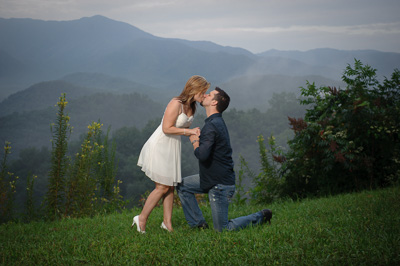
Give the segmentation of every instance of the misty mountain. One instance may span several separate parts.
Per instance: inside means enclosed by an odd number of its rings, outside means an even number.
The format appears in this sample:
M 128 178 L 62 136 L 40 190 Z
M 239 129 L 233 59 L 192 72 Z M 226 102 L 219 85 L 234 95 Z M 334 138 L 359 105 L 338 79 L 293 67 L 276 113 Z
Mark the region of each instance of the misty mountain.
M 98 73 L 74 73 L 57 80 L 37 83 L 24 90 L 11 95 L 6 99 L 0 103 L 0 117 L 19 112 L 38 110 L 53 106 L 62 93 L 66 93 L 68 99 L 73 100 L 99 93 L 126 94 L 138 93 L 142 95 L 145 95 L 161 105 L 165 105 L 172 97 L 177 96 L 180 92 L 179 88 L 173 91 L 168 91 L 164 93 L 160 93 L 156 88 L 133 82 L 127 79 L 120 78 Z M 280 75 L 248 75 L 237 77 L 218 85 L 227 91 L 231 97 L 231 101 L 230 108 L 244 109 L 243 110 L 255 108 L 265 112 L 269 107 L 268 102 L 272 97 L 274 93 L 287 92 L 292 92 L 299 96 L 301 86 L 305 86 L 307 81 L 314 82 L 318 86 L 326 86 L 339 87 L 344 85 L 340 82 L 319 76 L 293 76 L 295 77 Z M 109 110 L 111 113 L 115 110 Z
M 272 97 L 274 93 L 280 93 L 282 92 L 293 93 L 299 98 L 301 90 L 300 87 L 306 87 L 306 82 L 314 83 L 318 87 L 322 86 L 343 87 L 345 83 L 319 76 L 296 76 L 274 75 L 248 75 L 246 76 L 238 77 L 222 84 L 221 85 L 222 88 L 228 88 L 228 91 L 231 98 L 230 108 L 235 108 L 243 110 L 255 108 L 265 112 L 270 107 L 268 102 Z
M 26 71 L 18 77 L 19 83 L 25 82 L 25 86 L 45 80 L 53 80 L 70 73 L 81 72 L 97 72 L 127 78 L 139 83 L 165 88 L 170 88 L 180 84 L 194 74 L 199 74 L 220 79 L 225 79 L 245 69 L 253 61 L 240 49 L 226 48 L 226 52 L 222 52 L 225 48 L 216 49 L 217 45 L 213 45 L 208 42 L 195 42 L 191 45 L 187 45 L 188 41 L 156 37 L 128 24 L 116 21 L 100 16 L 70 21 L 44 21 L 29 19 L 0 19 L 0 34 L 2 38 L 0 45 L 3 57 L 7 56 L 23 63 Z M 15 78 L 0 73 L 0 79 L 2 87 L 11 86 L 16 82 Z M 210 53 L 206 47 L 214 47 Z
M 218 45 L 209 41 L 191 41 L 180 39 L 170 39 L 184 44 L 191 47 L 208 52 L 222 52 L 234 54 L 241 54 L 255 58 L 258 57 L 247 50 L 237 47 L 224 46 Z
M 101 90 L 107 92 L 119 94 L 123 93 L 126 94 L 134 93 L 135 92 L 146 95 L 155 101 L 164 102 L 170 98 L 170 95 L 160 94 L 159 89 L 149 86 L 132 81 L 128 79 L 108 75 L 100 73 L 88 73 L 78 72 L 80 73 L 75 73 L 64 76 L 60 80 L 66 81 L 75 85 L 93 89 L 93 91 L 97 91 Z
M 346 51 L 327 48 L 321 48 L 319 49 L 315 49 L 303 52 L 297 51 L 284 51 L 272 50 L 257 54 L 266 58 L 282 58 L 296 60 L 309 65 L 318 66 L 324 69 L 322 72 L 329 71 L 329 69 L 332 71 L 333 77 L 340 78 L 343 73 L 345 68 L 348 64 L 353 65 L 355 59 L 360 60 L 365 65 L 369 65 L 376 69 L 378 74 L 382 79 L 383 75 L 389 78 L 395 68 L 400 68 L 400 53 L 383 52 L 372 50 L 364 50 Z M 314 73 L 318 75 L 322 73 Z
M 172 98 L 180 93 L 180 89 L 164 93 L 159 93 L 159 89 L 149 86 L 137 83 L 123 78 L 115 77 L 99 73 L 84 73 L 80 72 L 65 76 L 58 80 L 41 82 L 33 85 L 28 88 L 10 95 L 0 103 L 0 117 L 8 115 L 17 112 L 22 112 L 43 109 L 54 105 L 62 93 L 66 93 L 68 99 L 71 100 L 98 93 L 127 94 L 138 93 L 146 96 L 156 102 L 164 104 Z
M 24 90 L 11 95 L 6 99 L 0 103 L 0 116 L 5 116 L 17 112 L 23 112 L 35 110 L 40 110 L 55 105 L 62 93 L 66 93 L 68 99 L 76 99 L 88 95 L 96 93 L 96 89 L 91 89 L 79 86 L 63 81 L 50 81 L 46 82 L 42 82 L 34 85 Z
M 100 121 L 103 125 L 103 132 L 110 126 L 112 131 L 124 127 L 134 126 L 139 129 L 145 126 L 150 119 L 161 119 L 165 107 L 147 97 L 136 93 L 119 95 L 107 93 L 95 93 L 75 99 L 67 96 L 68 105 L 65 112 L 70 116 L 70 123 L 73 128 L 70 140 L 75 140 L 79 139 L 80 135 L 87 132 L 87 126 L 94 122 Z M 51 133 L 50 128 L 50 124 L 55 122 L 57 111 L 56 103 L 61 95 L 57 95 L 52 101 L 53 103 L 47 108 L 22 112 L 15 112 L 6 116 L 0 117 L 0 142 L 4 144 L 6 140 L 12 143 L 13 156 L 18 155 L 19 150 L 29 147 L 50 147 Z M 62 84 L 58 80 L 56 84 Z
M 271 50 L 257 55 L 241 48 L 221 46 L 208 41 L 192 41 L 169 38 L 161 38 L 145 32 L 131 25 L 101 16 L 93 16 L 70 21 L 45 21 L 29 19 L 0 19 L 0 34 L 2 38 L 0 45 L 0 98 L 45 80 L 55 80 L 73 73 L 97 73 L 129 80 L 136 83 L 155 88 L 163 93 L 182 88 L 189 77 L 195 74 L 203 75 L 215 86 L 241 76 L 268 75 L 302 76 L 317 75 L 327 78 L 338 80 L 347 64 L 352 64 L 358 56 L 387 75 L 397 67 L 399 54 L 374 51 L 341 51 L 330 49 L 318 49 L 307 52 Z
M 150 119 L 161 117 L 168 100 L 180 93 L 189 77 L 196 74 L 205 76 L 211 83 L 211 88 L 218 86 L 226 90 L 232 97 L 231 108 L 267 110 L 270 98 L 274 93 L 285 92 L 294 92 L 299 95 L 299 87 L 305 86 L 307 80 L 319 86 L 323 85 L 339 87 L 343 84 L 339 81 L 347 64 L 354 64 L 354 57 L 378 69 L 379 73 L 389 76 L 395 68 L 399 68 L 399 54 L 374 51 L 342 51 L 331 49 L 317 49 L 305 52 L 272 50 L 257 55 L 241 48 L 225 47 L 206 41 L 192 41 L 157 37 L 126 23 L 116 21 L 100 16 L 95 16 L 71 21 L 45 21 L 29 19 L 0 19 L 0 102 L 0 137 L 0 142 L 6 140 L 18 143 L 23 147 L 24 143 L 48 143 L 50 137 L 49 125 L 55 118 L 54 105 L 62 92 L 66 92 L 73 124 L 78 135 L 83 132 L 86 126 L 92 121 L 100 120 L 114 129 L 130 125 L 140 127 Z
M 0 101 L 5 98 L 9 95 L 19 90 L 26 85 L 20 79 L 23 77 L 28 77 L 30 72 L 25 64 L 15 58 L 6 52 L 0 49 Z

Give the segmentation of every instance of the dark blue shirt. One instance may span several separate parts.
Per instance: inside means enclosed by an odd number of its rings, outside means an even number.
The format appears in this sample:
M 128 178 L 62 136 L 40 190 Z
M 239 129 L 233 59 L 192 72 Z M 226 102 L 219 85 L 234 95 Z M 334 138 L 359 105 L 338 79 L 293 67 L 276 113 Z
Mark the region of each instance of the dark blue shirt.
M 200 183 L 201 188 L 207 191 L 215 185 L 219 184 L 228 185 L 235 185 L 235 180 L 234 165 L 232 157 L 232 151 L 229 134 L 221 113 L 217 113 L 210 116 L 205 120 L 205 124 L 201 130 L 201 133 L 199 143 L 199 147 L 195 149 L 194 153 L 199 161 Z

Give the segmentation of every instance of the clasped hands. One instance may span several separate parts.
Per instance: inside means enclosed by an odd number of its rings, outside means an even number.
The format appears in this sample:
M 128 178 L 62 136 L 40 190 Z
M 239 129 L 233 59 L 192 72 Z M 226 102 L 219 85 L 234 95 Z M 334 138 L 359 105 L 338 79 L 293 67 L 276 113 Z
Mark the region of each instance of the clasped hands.
M 201 128 L 197 127 L 192 129 L 187 129 L 186 132 L 187 133 L 189 134 L 189 137 L 194 136 L 200 136 L 200 129 Z
M 191 133 L 190 131 L 191 135 L 190 134 L 189 138 L 191 142 L 194 140 L 198 140 L 200 135 L 200 128 L 198 127 L 191 129 Z M 192 132 L 193 129 L 193 134 Z

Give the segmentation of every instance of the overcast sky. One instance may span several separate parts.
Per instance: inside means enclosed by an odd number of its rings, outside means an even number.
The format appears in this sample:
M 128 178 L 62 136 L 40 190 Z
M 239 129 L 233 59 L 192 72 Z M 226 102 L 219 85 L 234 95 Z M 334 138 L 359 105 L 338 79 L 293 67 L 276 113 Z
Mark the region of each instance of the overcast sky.
M 318 48 L 331 48 L 348 50 L 371 49 L 383 51 L 400 52 L 400 0 L 0 0 L 0 18 L 29 18 L 45 20 L 72 20 L 95 15 L 102 15 L 112 19 L 128 23 L 156 36 L 171 38 L 180 38 L 190 40 L 207 40 L 226 46 L 242 47 L 254 53 L 262 52 L 270 49 L 287 50 L 299 50 L 303 51 Z

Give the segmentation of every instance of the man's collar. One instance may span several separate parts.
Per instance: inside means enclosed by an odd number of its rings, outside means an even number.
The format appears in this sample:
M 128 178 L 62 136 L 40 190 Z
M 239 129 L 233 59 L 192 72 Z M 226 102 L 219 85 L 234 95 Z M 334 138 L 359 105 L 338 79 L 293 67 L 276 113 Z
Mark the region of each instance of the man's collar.
M 211 115 L 205 119 L 205 123 L 206 122 L 212 119 L 213 118 L 218 117 L 222 117 L 222 114 L 220 113 L 215 113 Z

